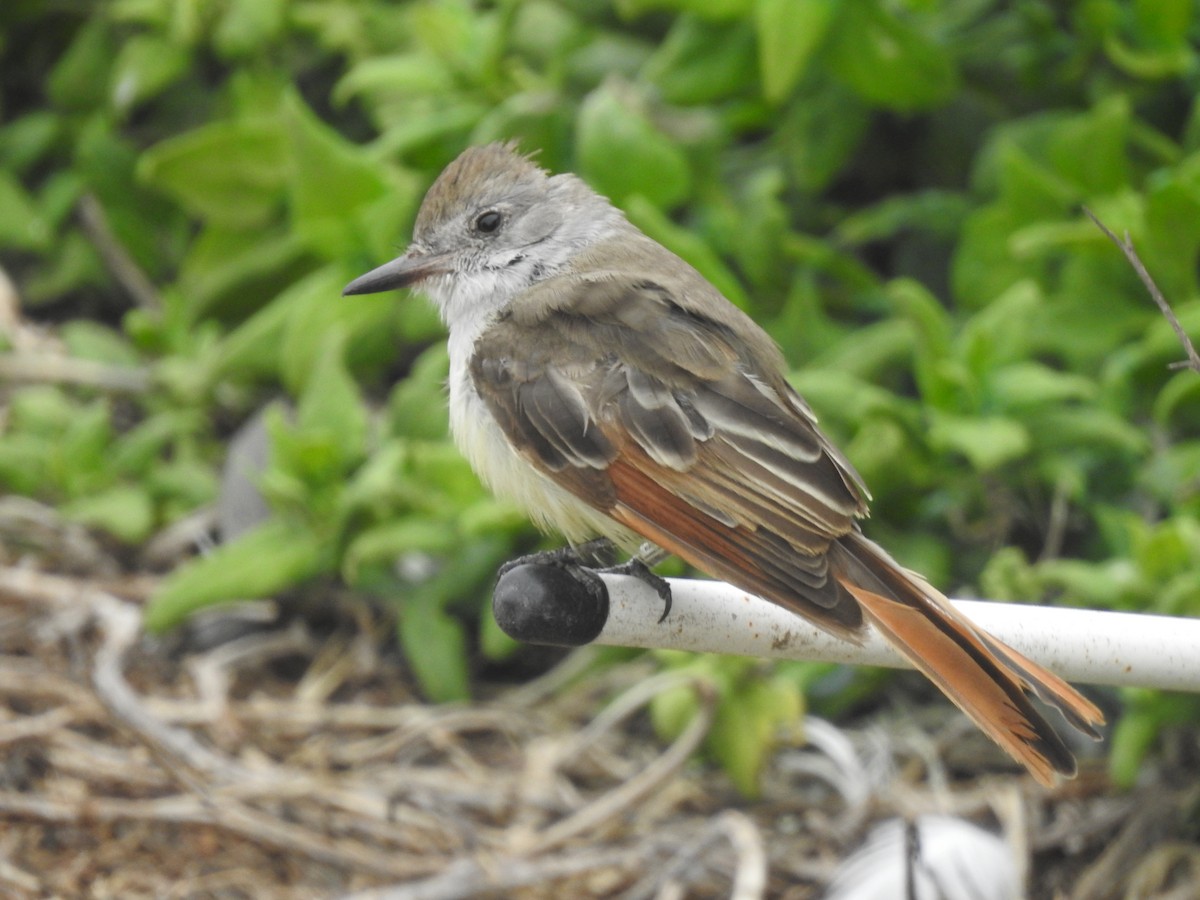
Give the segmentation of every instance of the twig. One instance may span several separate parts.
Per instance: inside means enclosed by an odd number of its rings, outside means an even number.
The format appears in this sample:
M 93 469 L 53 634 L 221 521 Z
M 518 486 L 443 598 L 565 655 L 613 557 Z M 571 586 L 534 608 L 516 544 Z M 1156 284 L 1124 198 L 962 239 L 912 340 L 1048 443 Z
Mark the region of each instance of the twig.
M 738 859 L 733 888 L 730 895 L 732 900 L 756 900 L 766 895 L 768 871 L 767 857 L 762 834 L 753 821 L 746 815 L 734 810 L 729 810 L 720 815 L 715 824 L 730 842 Z
M 143 705 L 140 698 L 123 676 L 124 657 L 141 634 L 141 613 L 137 608 L 99 591 L 87 591 L 87 599 L 104 632 L 104 641 L 97 651 L 92 673 L 93 686 L 99 698 L 113 716 L 154 753 L 166 768 L 194 789 L 198 785 L 190 773 L 203 773 L 221 783 L 236 781 L 242 773 L 242 767 L 202 744 L 189 732 L 168 725 L 154 717 Z
M 726 810 L 714 819 L 699 839 L 685 841 L 675 855 L 664 864 L 657 866 L 623 895 L 629 900 L 645 900 L 652 897 L 672 896 L 667 890 L 672 887 L 679 897 L 688 895 L 685 886 L 676 883 L 688 875 L 695 881 L 697 867 L 702 866 L 711 855 L 714 845 L 723 840 L 728 841 L 735 852 L 737 863 L 729 896 L 731 900 L 759 900 L 766 895 L 768 872 L 767 856 L 762 834 L 756 824 L 744 813 L 734 810 Z
M 678 772 L 699 746 L 712 724 L 715 701 L 715 694 L 701 682 L 696 681 L 701 703 L 690 724 L 668 749 L 636 775 L 569 816 L 534 836 L 531 846 L 522 848 L 526 853 L 537 854 L 558 846 L 579 834 L 596 828 L 643 798 Z
M 111 227 L 104 209 L 93 193 L 85 193 L 80 199 L 77 211 L 81 227 L 100 255 L 108 271 L 130 296 L 139 308 L 155 314 L 161 313 L 163 304 L 156 288 L 120 242 Z
M 0 723 L 0 747 L 13 743 L 50 735 L 77 719 L 77 711 L 70 707 L 60 707 L 41 714 L 26 716 Z
M 41 892 L 42 882 L 34 875 L 6 860 L 0 862 L 0 882 L 8 884 L 11 888 L 25 892 L 30 896 L 45 895 Z
M 460 859 L 435 876 L 419 883 L 365 891 L 345 896 L 341 900 L 459 900 L 483 895 L 503 896 L 520 887 L 542 884 L 600 869 L 631 869 L 644 864 L 653 849 L 643 844 L 632 848 L 598 851 L 590 849 L 573 854 L 532 861 L 518 857 L 502 857 L 483 859 Z
M 107 364 L 95 361 L 41 353 L 23 352 L 0 354 L 0 381 L 35 383 L 49 382 L 71 384 L 114 392 L 143 393 L 150 388 L 153 379 L 147 368 Z
M 160 823 L 213 825 L 247 837 L 256 841 L 333 865 L 393 878 L 418 877 L 440 869 L 444 861 L 428 856 L 403 856 L 393 850 L 376 851 L 354 843 L 331 840 L 302 827 L 228 801 L 216 806 L 193 796 L 180 795 L 146 800 L 130 800 L 118 798 L 90 798 L 78 804 L 15 792 L 0 792 L 0 815 L 58 823 L 77 824 L 91 821 L 112 822 L 141 820 Z
M 1086 205 L 1082 210 L 1093 222 L 1123 253 L 1158 307 L 1178 337 L 1187 355 L 1187 360 L 1170 364 L 1171 369 L 1189 368 L 1200 374 L 1200 356 L 1175 314 L 1142 262 L 1133 245 L 1126 230 L 1123 240 L 1105 226 Z

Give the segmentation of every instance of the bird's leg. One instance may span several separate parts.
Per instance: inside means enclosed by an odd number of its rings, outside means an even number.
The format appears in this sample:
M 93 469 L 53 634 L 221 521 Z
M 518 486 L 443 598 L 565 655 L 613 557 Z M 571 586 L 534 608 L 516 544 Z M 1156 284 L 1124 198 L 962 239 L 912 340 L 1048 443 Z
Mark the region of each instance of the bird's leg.
M 610 566 L 597 570 L 602 573 L 620 574 L 632 576 L 653 589 L 664 603 L 664 608 L 658 622 L 663 623 L 669 615 L 672 605 L 672 594 L 670 586 L 666 579 L 653 573 L 650 569 L 670 555 L 665 550 L 650 542 L 645 542 L 628 561 L 622 564 Z
M 524 565 L 585 566 L 590 564 L 592 567 L 610 565 L 616 556 L 616 549 L 611 540 L 601 537 L 576 545 L 569 545 L 549 550 L 538 551 L 521 556 L 502 564 L 498 571 L 500 576 L 515 568 Z
M 501 578 L 511 570 L 524 565 L 550 565 L 564 570 L 581 583 L 593 594 L 607 593 L 599 574 L 618 574 L 632 576 L 652 588 L 664 603 L 664 610 L 658 622 L 665 621 L 671 609 L 672 597 L 670 583 L 650 570 L 670 554 L 651 542 L 645 542 L 627 562 L 617 565 L 611 564 L 617 553 L 613 541 L 602 537 L 580 544 L 527 554 L 505 563 L 500 568 L 497 575 Z
M 597 573 L 608 570 L 595 568 L 611 564 L 616 556 L 616 547 L 609 539 L 601 537 L 578 545 L 571 545 L 527 554 L 502 564 L 498 571 L 498 580 L 511 571 L 521 566 L 550 566 L 561 569 L 583 585 L 592 595 L 607 597 L 607 591 Z

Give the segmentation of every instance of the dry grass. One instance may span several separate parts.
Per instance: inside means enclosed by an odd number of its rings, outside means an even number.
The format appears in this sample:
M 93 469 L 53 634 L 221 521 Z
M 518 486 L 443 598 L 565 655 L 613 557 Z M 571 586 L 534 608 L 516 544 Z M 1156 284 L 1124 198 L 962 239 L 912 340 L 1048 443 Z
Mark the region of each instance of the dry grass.
M 589 651 L 577 652 L 538 680 L 516 687 L 480 686 L 491 701 L 436 708 L 417 699 L 388 638 L 391 626 L 382 613 L 363 604 L 331 597 L 321 633 L 302 617 L 266 625 L 229 611 L 170 639 L 148 638 L 140 629 L 140 607 L 154 583 L 151 575 L 123 576 L 101 548 L 43 508 L 10 498 L 0 502 L 0 520 L 42 521 L 35 552 L 0 552 L 0 818 L 0 896 L 29 897 L 499 897 L 816 897 L 873 821 L 948 811 L 998 828 L 1027 867 L 1035 897 L 1161 897 L 1200 872 L 1186 821 L 1198 804 L 1197 790 L 1169 791 L 1161 774 L 1137 794 L 1121 796 L 1108 787 L 1097 765 L 1050 797 L 1022 776 L 997 774 L 964 780 L 954 759 L 966 752 L 973 771 L 1003 762 L 944 706 L 934 708 L 935 724 L 919 728 L 911 716 L 848 735 L 816 720 L 808 728 L 810 745 L 779 752 L 765 778 L 763 800 L 739 799 L 717 769 L 693 763 L 710 721 L 709 703 L 674 744 L 664 748 L 646 726 L 645 705 L 678 680 L 637 662 L 605 669 L 588 668 Z

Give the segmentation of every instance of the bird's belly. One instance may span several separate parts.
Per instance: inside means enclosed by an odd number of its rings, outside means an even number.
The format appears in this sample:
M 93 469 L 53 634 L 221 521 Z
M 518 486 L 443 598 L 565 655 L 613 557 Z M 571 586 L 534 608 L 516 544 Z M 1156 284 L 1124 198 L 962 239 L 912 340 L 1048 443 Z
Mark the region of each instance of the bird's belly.
M 457 445 L 483 483 L 498 497 L 511 501 L 525 512 L 541 530 L 559 532 L 575 545 L 596 536 L 606 536 L 625 549 L 635 550 L 643 540 L 637 535 L 559 486 L 525 459 L 514 449 L 482 400 L 471 387 L 467 377 L 456 383 L 452 380 L 450 393 L 451 429 Z

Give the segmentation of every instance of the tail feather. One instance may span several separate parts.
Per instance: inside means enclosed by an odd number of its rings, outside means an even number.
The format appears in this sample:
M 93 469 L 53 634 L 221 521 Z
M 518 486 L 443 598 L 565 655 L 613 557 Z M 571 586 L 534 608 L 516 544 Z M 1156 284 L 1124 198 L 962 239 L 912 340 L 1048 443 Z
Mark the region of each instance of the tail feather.
M 1065 681 L 974 626 L 943 595 L 918 576 L 904 570 L 880 547 L 856 532 L 842 538 L 831 555 L 834 576 L 859 603 L 866 617 L 914 666 L 932 680 L 978 726 L 1045 785 L 1053 786 L 1057 775 L 1070 776 L 1077 770 L 1074 757 L 1059 735 L 1030 699 L 1034 696 L 1060 710 L 1072 725 L 1095 739 L 1104 720 L 1101 711 Z

